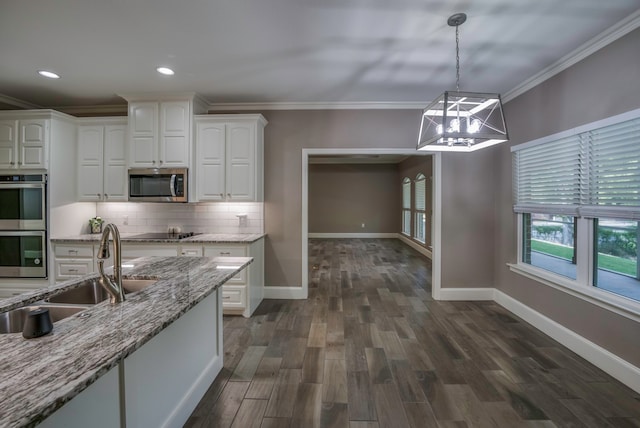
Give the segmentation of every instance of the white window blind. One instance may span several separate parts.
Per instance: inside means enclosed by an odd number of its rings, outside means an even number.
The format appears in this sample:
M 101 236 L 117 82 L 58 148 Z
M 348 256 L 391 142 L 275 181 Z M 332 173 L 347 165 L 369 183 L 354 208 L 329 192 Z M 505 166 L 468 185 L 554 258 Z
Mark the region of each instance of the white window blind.
M 426 181 L 426 177 L 422 174 L 418 174 L 416 178 L 415 185 L 415 209 L 423 212 L 426 208 L 426 202 L 425 191 L 426 187 L 425 185 Z
M 403 200 L 402 203 L 402 207 L 405 209 L 411 209 L 411 182 L 409 178 L 405 177 L 403 180 L 402 187 L 402 195 Z
M 577 215 L 588 217 L 605 217 L 640 219 L 640 119 L 633 119 L 541 144 L 523 148 L 514 152 L 513 161 L 515 212 L 526 212 Z

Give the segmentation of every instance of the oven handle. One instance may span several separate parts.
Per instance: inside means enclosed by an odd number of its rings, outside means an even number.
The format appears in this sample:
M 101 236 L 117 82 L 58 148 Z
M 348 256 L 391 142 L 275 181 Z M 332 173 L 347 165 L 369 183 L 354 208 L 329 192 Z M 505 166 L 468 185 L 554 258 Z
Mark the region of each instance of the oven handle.
M 176 197 L 175 187 L 176 183 L 176 174 L 172 174 L 171 176 L 170 183 L 170 192 L 172 197 Z
M 40 236 L 44 238 L 46 232 L 44 231 L 31 231 L 27 230 L 15 231 L 8 231 L 0 230 L 0 236 Z

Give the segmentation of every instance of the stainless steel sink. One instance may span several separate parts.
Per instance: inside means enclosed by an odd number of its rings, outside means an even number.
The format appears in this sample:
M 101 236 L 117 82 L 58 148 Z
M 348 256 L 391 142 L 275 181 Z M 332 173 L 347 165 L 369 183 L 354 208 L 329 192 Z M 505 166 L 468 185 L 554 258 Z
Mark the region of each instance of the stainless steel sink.
M 109 296 L 105 289 L 100 285 L 98 277 L 84 281 L 81 286 L 74 288 L 53 296 L 46 300 L 49 302 L 56 303 L 88 304 L 96 304 L 108 299 Z
M 46 304 L 40 305 L 34 304 L 5 312 L 0 314 L 0 334 L 13 333 L 17 333 L 22 332 L 28 313 L 39 308 L 48 308 L 53 323 L 85 310 L 91 306 L 73 305 L 56 305 Z
M 157 279 L 142 279 L 122 278 L 122 285 L 125 293 L 127 294 L 136 292 L 144 289 L 152 285 L 158 281 Z
M 109 298 L 109 295 L 99 282 L 99 278 L 91 278 L 83 282 L 80 286 L 63 292 L 47 299 L 48 302 L 55 303 L 82 304 L 97 304 Z M 122 283 L 125 294 L 128 294 L 140 291 L 157 282 L 157 279 L 143 279 L 123 278 Z

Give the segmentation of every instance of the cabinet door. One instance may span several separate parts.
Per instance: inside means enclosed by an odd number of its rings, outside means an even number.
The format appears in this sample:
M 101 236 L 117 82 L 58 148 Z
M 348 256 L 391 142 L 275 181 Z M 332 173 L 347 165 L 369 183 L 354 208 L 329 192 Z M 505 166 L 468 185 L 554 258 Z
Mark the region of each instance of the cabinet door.
M 231 123 L 227 125 L 227 157 L 226 184 L 227 200 L 232 201 L 255 201 L 255 161 L 256 129 L 255 125 L 242 123 Z
M 212 245 L 204 247 L 204 257 L 247 257 L 247 245 Z M 245 268 L 228 281 L 227 284 L 246 284 L 247 269 Z
M 19 155 L 18 165 L 22 168 L 47 168 L 47 161 L 46 150 L 48 142 L 49 121 L 44 119 L 19 120 Z
M 0 169 L 12 169 L 17 167 L 17 146 L 18 138 L 17 136 L 18 130 L 17 120 L 0 120 Z
M 128 200 L 127 184 L 126 147 L 126 125 L 106 125 L 105 130 L 104 159 L 104 177 L 103 181 L 104 199 L 107 201 L 124 201 Z
M 216 201 L 225 200 L 225 125 L 220 123 L 209 123 L 203 122 L 197 124 L 196 133 L 196 150 L 197 174 L 196 185 L 197 199 L 200 201 Z
M 78 130 L 78 154 L 79 158 L 78 173 L 78 201 L 101 201 L 103 197 L 103 148 L 104 130 L 103 126 L 80 126 Z
M 158 111 L 158 104 L 155 102 L 131 102 L 129 106 L 130 148 L 129 164 L 133 167 L 153 167 L 157 166 L 158 154 L 157 140 L 158 134 L 158 127 L 157 123 Z
M 160 135 L 159 146 L 160 156 L 159 160 L 160 166 L 167 167 L 188 167 L 190 154 L 190 105 L 188 101 L 160 102 Z

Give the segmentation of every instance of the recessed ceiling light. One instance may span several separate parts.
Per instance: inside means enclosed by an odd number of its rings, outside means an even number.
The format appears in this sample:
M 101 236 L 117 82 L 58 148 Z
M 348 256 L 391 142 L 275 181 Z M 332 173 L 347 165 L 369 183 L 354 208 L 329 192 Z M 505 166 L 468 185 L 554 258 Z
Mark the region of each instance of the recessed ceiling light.
M 53 79 L 59 79 L 60 77 L 59 75 L 53 72 L 45 70 L 39 70 L 38 73 L 42 76 Z
M 170 76 L 175 74 L 173 70 L 167 67 L 157 67 L 157 72 L 161 73 L 161 74 Z

